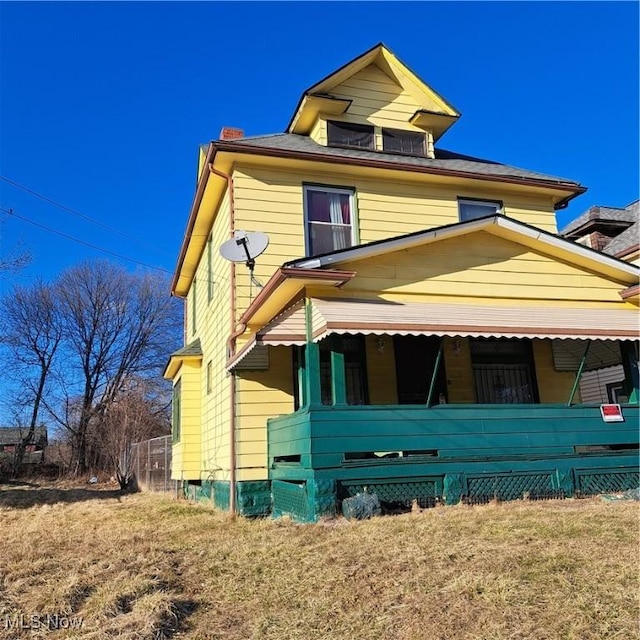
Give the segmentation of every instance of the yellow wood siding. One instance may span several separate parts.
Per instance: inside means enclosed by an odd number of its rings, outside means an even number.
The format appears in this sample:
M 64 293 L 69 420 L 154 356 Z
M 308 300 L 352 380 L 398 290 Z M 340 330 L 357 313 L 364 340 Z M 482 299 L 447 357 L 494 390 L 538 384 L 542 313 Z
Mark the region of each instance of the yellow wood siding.
M 391 336 L 384 336 L 384 351 L 380 353 L 377 347 L 377 337 L 369 334 L 365 339 L 368 387 L 370 404 L 397 404 L 397 389 L 395 371 L 395 357 L 393 340 Z
M 621 285 L 569 264 L 558 261 L 520 245 L 484 232 L 477 232 L 468 236 L 448 239 L 436 243 L 370 259 L 340 265 L 342 269 L 357 271 L 357 276 L 341 290 L 340 295 L 356 296 L 361 293 L 372 295 L 384 292 L 383 297 L 410 300 L 417 300 L 416 296 L 446 296 L 450 302 L 455 297 L 512 300 L 542 300 L 571 301 L 578 306 L 581 301 L 607 302 L 620 305 L 619 289 Z
M 187 361 L 182 365 L 179 376 L 174 383 L 181 382 L 181 394 L 180 437 L 179 441 L 173 444 L 172 457 L 172 478 L 178 480 L 199 478 L 201 447 L 201 390 L 200 386 L 201 368 L 199 364 Z
M 239 396 L 242 400 L 237 409 L 237 460 L 239 472 L 239 479 L 248 479 L 246 472 L 254 479 L 267 479 L 268 475 L 267 462 L 267 440 L 266 423 L 268 418 L 289 413 L 294 410 L 293 395 L 293 369 L 291 347 L 269 347 L 269 369 L 265 371 L 244 371 L 238 373 L 237 382 Z
M 457 196 L 503 200 L 506 216 L 555 232 L 555 215 L 549 198 L 527 196 L 496 191 L 443 188 L 428 184 L 386 182 L 332 173 L 308 173 L 255 168 L 244 165 L 234 170 L 236 228 L 267 233 L 270 239 L 269 248 L 257 260 L 255 274 L 264 283 L 282 263 L 304 255 L 303 183 L 315 183 L 355 189 L 358 230 L 361 244 L 458 222 Z M 250 302 L 250 286 L 247 268 L 238 265 L 238 308 L 243 311 Z
M 469 340 L 465 338 L 454 338 L 446 337 L 444 347 L 444 359 L 447 382 L 447 390 L 448 402 L 454 404 L 475 403 L 475 385 L 472 367 Z
M 352 104 L 341 119 L 357 122 L 367 121 L 378 126 L 418 130 L 409 123 L 409 119 L 419 110 L 425 108 L 407 91 L 376 66 L 372 64 L 354 75 L 341 84 L 332 89 L 331 94 L 337 97 L 352 100 Z M 434 103 L 433 108 L 439 110 Z
M 532 342 L 537 381 L 540 399 L 540 403 L 566 403 L 569 398 L 571 390 L 575 380 L 575 373 L 571 372 L 560 372 L 555 370 L 553 360 L 551 341 L 547 339 L 534 339 Z M 574 403 L 581 403 L 579 390 L 574 397 Z
M 193 293 L 193 286 L 188 295 L 187 332 L 189 343 L 196 337 L 200 339 L 203 354 L 202 371 L 199 381 L 199 403 L 201 407 L 201 435 L 197 473 L 192 479 L 212 480 L 228 480 L 230 464 L 230 380 L 225 370 L 226 358 L 226 341 L 230 333 L 231 322 L 230 311 L 230 290 L 231 264 L 219 255 L 219 246 L 230 237 L 229 208 L 229 194 L 225 194 L 216 217 L 211 234 L 211 267 L 213 284 L 211 301 L 209 298 L 209 265 L 206 247 L 196 271 L 197 284 L 195 305 L 196 321 L 196 332 L 192 335 Z M 207 365 L 211 361 L 211 392 L 207 393 Z
M 326 118 L 318 118 L 311 131 L 309 137 L 319 144 L 327 146 L 327 141 Z

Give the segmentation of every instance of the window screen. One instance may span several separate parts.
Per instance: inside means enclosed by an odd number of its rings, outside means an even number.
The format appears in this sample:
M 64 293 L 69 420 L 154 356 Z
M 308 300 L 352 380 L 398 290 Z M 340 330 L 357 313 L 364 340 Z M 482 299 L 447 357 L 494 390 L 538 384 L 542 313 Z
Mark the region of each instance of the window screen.
M 329 146 L 335 146 L 352 147 L 368 149 L 374 149 L 374 131 L 373 126 L 356 124 L 344 122 L 340 122 L 328 121 L 327 126 L 328 142 Z
M 425 146 L 425 134 L 418 132 L 382 128 L 383 146 L 383 150 L 388 152 L 424 156 L 426 155 Z

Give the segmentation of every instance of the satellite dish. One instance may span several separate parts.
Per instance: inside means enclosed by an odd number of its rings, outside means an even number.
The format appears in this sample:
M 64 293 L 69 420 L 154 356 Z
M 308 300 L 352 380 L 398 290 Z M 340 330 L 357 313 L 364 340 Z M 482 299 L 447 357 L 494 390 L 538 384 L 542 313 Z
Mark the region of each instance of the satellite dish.
M 259 232 L 250 232 L 238 230 L 234 232 L 234 237 L 226 241 L 220 246 L 219 250 L 222 257 L 232 262 L 244 262 L 250 271 L 250 282 L 254 284 L 260 289 L 263 285 L 254 276 L 255 258 L 264 252 L 268 246 L 269 242 L 269 238 L 266 234 Z
M 259 232 L 248 232 L 239 230 L 234 232 L 234 237 L 226 241 L 221 245 L 219 250 L 222 257 L 232 262 L 244 262 L 250 270 L 253 270 L 255 263 L 255 258 L 264 252 L 269 244 L 269 240 L 266 234 Z

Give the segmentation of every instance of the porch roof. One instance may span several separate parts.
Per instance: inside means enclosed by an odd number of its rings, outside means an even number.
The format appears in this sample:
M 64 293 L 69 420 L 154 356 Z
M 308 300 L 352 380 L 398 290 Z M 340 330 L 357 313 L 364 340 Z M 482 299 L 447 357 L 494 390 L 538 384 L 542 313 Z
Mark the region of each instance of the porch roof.
M 519 307 L 433 303 L 411 303 L 376 300 L 333 298 L 312 298 L 312 339 L 315 343 L 330 334 L 419 335 L 472 337 L 532 338 L 614 340 L 639 339 L 638 314 L 627 310 L 549 307 Z M 306 341 L 304 300 L 299 300 L 259 330 L 228 364 L 230 370 L 257 345 L 303 345 Z

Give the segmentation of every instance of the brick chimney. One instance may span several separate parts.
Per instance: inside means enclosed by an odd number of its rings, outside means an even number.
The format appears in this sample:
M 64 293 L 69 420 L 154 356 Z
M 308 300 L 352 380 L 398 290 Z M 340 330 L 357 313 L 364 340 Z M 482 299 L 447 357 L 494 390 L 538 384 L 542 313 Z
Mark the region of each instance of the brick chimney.
M 219 139 L 228 141 L 231 140 L 239 139 L 244 137 L 244 132 L 242 129 L 231 127 L 223 127 L 220 133 Z

